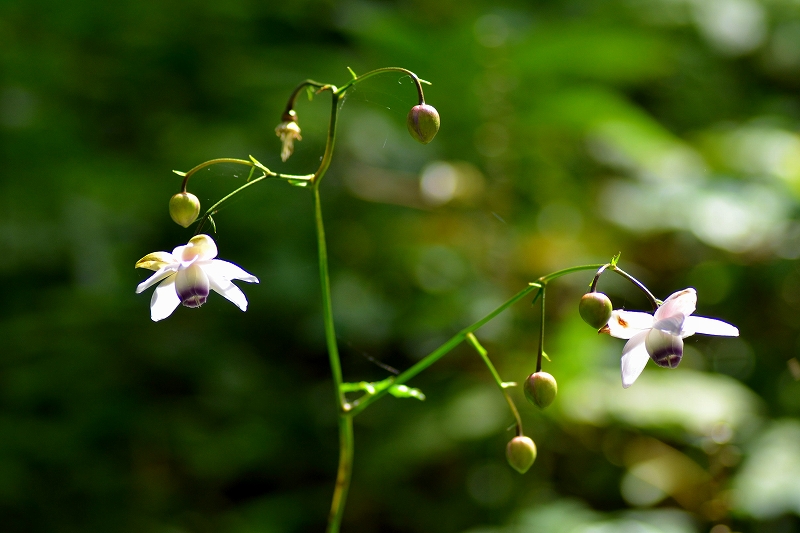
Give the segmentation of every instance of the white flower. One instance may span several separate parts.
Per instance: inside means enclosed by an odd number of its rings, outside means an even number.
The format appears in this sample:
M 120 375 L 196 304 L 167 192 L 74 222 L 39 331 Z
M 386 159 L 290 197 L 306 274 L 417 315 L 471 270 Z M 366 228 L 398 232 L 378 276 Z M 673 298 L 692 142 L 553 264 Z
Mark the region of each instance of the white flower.
M 723 336 L 739 336 L 739 331 L 735 326 L 719 320 L 703 317 L 689 316 L 695 311 L 697 298 L 695 289 L 690 288 L 671 294 L 653 314 L 615 310 L 607 325 L 599 331 L 621 339 L 629 339 L 623 350 L 621 362 L 622 385 L 626 389 L 640 376 L 649 358 L 662 367 L 675 368 L 679 363 L 683 354 L 683 339 L 696 333 Z
M 187 307 L 198 307 L 205 303 L 210 290 L 217 292 L 235 304 L 244 312 L 247 307 L 247 300 L 243 292 L 230 281 L 236 279 L 258 284 L 258 279 L 232 263 L 215 259 L 217 252 L 216 244 L 210 236 L 202 234 L 194 237 L 185 245 L 176 247 L 172 252 L 154 252 L 139 260 L 135 266 L 156 271 L 153 275 L 137 286 L 136 293 L 140 293 L 155 284 L 161 282 L 155 290 L 150 303 L 152 321 L 158 321 L 170 316 L 180 303 Z

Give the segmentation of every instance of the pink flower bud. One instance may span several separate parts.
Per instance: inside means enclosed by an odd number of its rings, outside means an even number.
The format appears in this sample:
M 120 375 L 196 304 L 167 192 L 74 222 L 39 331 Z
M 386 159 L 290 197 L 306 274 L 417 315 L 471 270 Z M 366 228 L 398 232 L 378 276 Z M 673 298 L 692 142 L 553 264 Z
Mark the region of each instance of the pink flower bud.
M 440 118 L 436 109 L 432 106 L 426 104 L 422 104 L 413 107 L 408 114 L 407 119 L 407 124 L 409 132 L 414 139 L 423 144 L 427 144 L 434 138 L 438 131 L 440 126 Z

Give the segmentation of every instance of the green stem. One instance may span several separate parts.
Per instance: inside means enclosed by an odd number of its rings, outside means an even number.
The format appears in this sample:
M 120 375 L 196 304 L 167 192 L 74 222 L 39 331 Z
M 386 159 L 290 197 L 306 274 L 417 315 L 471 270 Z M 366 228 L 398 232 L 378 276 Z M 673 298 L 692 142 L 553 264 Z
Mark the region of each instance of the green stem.
M 395 378 L 392 384 L 397 385 L 405 383 L 429 367 L 466 339 L 467 335 L 475 331 L 487 323 L 509 307 L 525 297 L 534 290 L 540 288 L 538 284 L 531 284 L 484 317 L 459 332 L 427 356 Z M 365 395 L 350 403 L 351 411 L 354 416 L 389 392 L 388 386 L 371 395 Z
M 565 275 L 570 274 L 576 272 L 588 270 L 596 270 L 603 266 L 603 264 L 596 264 L 592 265 L 585 265 L 572 267 L 560 270 L 546 275 L 541 277 L 536 280 L 539 284 L 545 285 L 549 282 L 554 280 Z
M 340 412 L 339 419 L 339 430 L 340 452 L 336 482 L 328 520 L 327 533 L 338 533 L 343 516 L 351 479 L 354 454 L 354 437 L 352 416 Z
M 541 277 L 490 313 L 476 322 L 462 330 L 417 363 L 402 373 L 393 380 L 393 384 L 399 385 L 405 383 L 432 365 L 466 339 L 469 334 L 474 332 L 509 307 L 535 290 L 534 304 L 539 297 L 544 295 L 544 290 L 547 283 L 568 274 L 583 271 L 596 270 L 604 264 L 592 264 L 566 268 Z M 388 393 L 389 387 L 377 390 L 374 394 L 366 394 L 350 403 L 350 411 L 354 416 Z M 536 366 L 541 367 L 541 360 Z M 544 325 L 544 315 L 541 323 Z
M 186 192 L 186 189 L 189 179 L 193 174 L 202 169 L 216 164 L 227 163 L 231 163 L 244 165 L 252 167 L 256 165 L 251 161 L 233 158 L 219 158 L 204 162 L 196 166 L 184 174 L 183 174 L 183 180 L 181 186 L 181 192 Z
M 650 302 L 653 307 L 654 311 L 663 303 L 654 296 L 640 281 L 616 266 L 614 265 L 609 267 L 616 273 L 629 281 L 642 291 L 646 296 Z
M 306 176 L 288 175 L 276 173 L 269 171 L 268 172 L 257 178 L 247 182 L 222 198 L 206 210 L 199 223 L 195 232 L 196 235 L 201 231 L 206 219 L 215 213 L 218 208 L 224 203 L 245 189 L 261 181 L 269 178 L 280 179 L 291 181 L 311 181 L 311 175 Z
M 541 316 L 540 331 L 539 344 L 536 367 L 536 372 L 540 372 L 542 368 L 542 360 L 544 353 L 544 342 L 545 320 L 545 299 L 546 285 L 542 285 L 540 292 L 536 294 L 541 296 Z
M 322 307 L 325 335 L 334 385 L 337 405 L 340 413 L 347 412 L 346 398 L 341 391 L 343 380 L 340 360 L 334 324 L 326 244 L 319 188 L 314 186 L 315 217 L 318 249 L 319 272 L 322 296 Z
M 314 81 L 309 79 L 302 82 L 294 89 L 289 98 L 286 106 L 284 112 L 284 118 L 286 115 L 290 115 L 294 108 L 295 103 L 298 96 L 302 89 L 308 86 L 314 87 L 319 90 L 320 90 L 326 87 L 326 84 Z
M 319 189 L 318 185 L 313 185 L 320 280 L 322 296 L 324 329 L 334 387 L 335 400 L 338 408 L 340 451 L 340 455 L 336 483 L 332 500 L 327 529 L 328 533 L 337 533 L 344 513 L 349 487 L 352 476 L 352 467 L 354 452 L 354 440 L 352 416 L 347 413 L 349 407 L 342 389 L 343 378 L 334 324 L 326 244 Z
M 481 357 L 494 378 L 498 386 L 503 394 L 516 421 L 516 430 L 518 436 L 523 436 L 523 431 L 521 417 L 499 374 L 490 360 L 487 351 L 478 341 L 473 333 L 469 333 L 466 337 L 467 342 L 476 350 Z
M 637 279 L 621 269 L 612 263 L 607 263 L 600 267 L 594 277 L 590 285 L 589 292 L 595 292 L 600 277 L 606 269 L 610 269 L 633 284 L 643 292 L 646 296 L 655 310 L 663 303 L 659 300 Z
M 418 95 L 419 103 L 421 105 L 425 103 L 423 90 L 421 85 L 423 82 L 416 74 L 402 67 L 384 67 L 366 73 L 351 80 L 337 90 L 337 93 L 343 94 L 351 87 L 375 75 L 387 72 L 400 72 L 411 77 L 416 87 Z
M 332 92 L 331 112 L 328 130 L 325 150 L 319 167 L 312 177 L 312 182 L 316 188 L 329 167 L 332 159 L 335 141 L 338 118 L 339 103 L 344 94 L 338 92 L 335 86 L 325 86 Z

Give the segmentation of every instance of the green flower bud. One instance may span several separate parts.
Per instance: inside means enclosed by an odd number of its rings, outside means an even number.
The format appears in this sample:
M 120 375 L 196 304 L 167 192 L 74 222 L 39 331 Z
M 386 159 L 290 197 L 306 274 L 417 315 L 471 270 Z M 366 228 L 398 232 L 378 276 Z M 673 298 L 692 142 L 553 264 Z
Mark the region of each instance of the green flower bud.
M 425 104 L 421 104 L 413 107 L 409 112 L 407 118 L 407 125 L 409 132 L 414 139 L 423 144 L 427 144 L 434 138 L 438 131 L 440 126 L 440 118 L 436 109 L 432 106 Z
M 579 312 L 584 321 L 595 329 L 599 329 L 606 325 L 611 317 L 613 308 L 611 301 L 605 294 L 598 292 L 591 292 L 585 294 L 581 299 L 579 306 Z
M 549 373 L 540 371 L 532 374 L 526 379 L 523 386 L 525 395 L 529 402 L 542 409 L 548 407 L 553 401 L 557 394 L 557 383 L 554 377 Z
M 173 196 L 169 202 L 169 212 L 173 221 L 185 228 L 192 224 L 196 220 L 201 208 L 199 199 L 193 194 L 186 192 L 181 192 Z
M 535 460 L 537 455 L 536 447 L 534 443 L 529 437 L 523 436 L 516 436 L 507 444 L 506 453 L 507 460 L 511 467 L 523 474 L 531 467 Z

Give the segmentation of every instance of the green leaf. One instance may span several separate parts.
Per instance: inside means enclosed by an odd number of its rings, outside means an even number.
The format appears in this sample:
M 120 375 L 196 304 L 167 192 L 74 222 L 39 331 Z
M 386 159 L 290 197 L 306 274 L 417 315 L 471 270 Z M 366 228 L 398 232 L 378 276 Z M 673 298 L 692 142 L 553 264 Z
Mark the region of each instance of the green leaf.
M 614 256 L 613 256 L 610 263 L 612 267 L 616 267 L 621 255 L 621 252 L 619 252 Z
M 309 101 L 312 101 L 315 94 L 314 88 L 310 86 L 306 86 L 306 90 L 307 96 Z
M 347 67 L 346 67 L 349 72 L 353 78 L 353 79 L 357 79 L 358 76 L 355 73 L 349 66 Z
M 185 177 L 186 175 L 186 173 L 181 171 L 175 170 L 172 171 L 172 172 L 182 177 Z
M 217 230 L 215 222 L 212 216 L 210 215 L 207 217 L 212 227 L 214 233 L 216 234 L 217 232 Z
M 250 182 L 251 179 L 256 167 L 254 166 L 252 166 L 250 171 L 246 180 L 246 183 Z
M 269 169 L 262 164 L 251 155 L 248 155 L 249 159 L 253 162 L 254 165 L 266 173 L 270 173 Z

